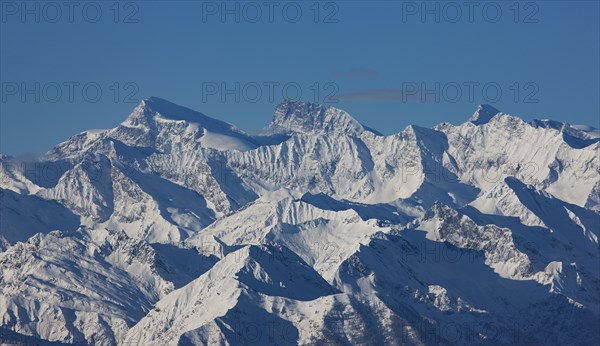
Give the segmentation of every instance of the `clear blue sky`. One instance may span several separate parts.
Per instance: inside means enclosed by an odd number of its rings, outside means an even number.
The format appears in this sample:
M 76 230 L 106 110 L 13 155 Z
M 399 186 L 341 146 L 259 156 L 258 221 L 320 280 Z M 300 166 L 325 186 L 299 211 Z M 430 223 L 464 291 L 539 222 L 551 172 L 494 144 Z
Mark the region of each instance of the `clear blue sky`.
M 477 104 L 490 103 L 500 110 L 526 118 L 548 118 L 599 127 L 600 25 L 598 1 L 555 1 L 523 2 L 514 7 L 514 2 L 475 2 L 472 13 L 463 3 L 370 1 L 328 2 L 274 2 L 272 11 L 260 1 L 246 5 L 239 3 L 239 24 L 229 10 L 235 11 L 236 3 L 228 3 L 228 9 L 219 8 L 222 2 L 146 1 L 125 3 L 99 2 L 86 6 L 83 2 L 74 8 L 46 6 L 44 2 L 23 3 L 2 0 L 0 29 L 0 78 L 2 83 L 0 152 L 4 154 L 43 153 L 55 144 L 82 130 L 114 127 L 123 120 L 136 104 L 125 102 L 129 93 L 133 100 L 158 96 L 229 122 L 253 134 L 270 122 L 274 106 L 286 96 L 294 98 L 299 85 L 304 100 L 315 101 L 315 82 L 320 90 L 318 101 L 331 92 L 338 101 L 328 103 L 346 110 L 361 122 L 386 134 L 400 131 L 408 124 L 431 126 L 443 121 L 461 123 L 471 115 Z M 238 102 L 233 94 L 222 95 L 222 86 L 233 90 L 239 82 Z M 97 102 L 92 102 L 98 85 L 103 94 Z M 438 82 L 440 89 L 424 96 L 423 90 L 436 88 Z M 87 97 L 82 96 L 83 85 L 87 85 Z M 269 99 L 270 90 L 274 92 L 274 100 Z M 256 96 L 257 84 L 262 95 Z M 495 96 L 499 86 L 502 96 Z

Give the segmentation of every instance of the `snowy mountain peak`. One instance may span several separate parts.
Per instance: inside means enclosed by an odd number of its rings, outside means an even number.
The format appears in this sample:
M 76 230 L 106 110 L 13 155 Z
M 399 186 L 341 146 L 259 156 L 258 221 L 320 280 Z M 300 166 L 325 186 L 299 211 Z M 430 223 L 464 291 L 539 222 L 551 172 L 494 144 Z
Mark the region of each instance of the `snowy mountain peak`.
M 479 105 L 469 121 L 476 125 L 479 125 L 487 123 L 490 120 L 496 115 L 501 112 L 492 106 L 491 105 L 483 104 L 484 105 Z
M 122 124 L 125 125 L 138 125 L 146 123 L 154 123 L 158 120 L 169 121 L 183 121 L 191 123 L 197 123 L 205 127 L 229 128 L 233 126 L 227 123 L 207 116 L 201 113 L 157 97 L 151 97 L 141 101 L 139 104 Z
M 129 145 L 158 147 L 164 144 L 169 146 L 173 143 L 187 142 L 192 143 L 201 143 L 203 147 L 208 147 L 220 150 L 234 149 L 239 150 L 247 150 L 256 146 L 252 137 L 228 123 L 207 116 L 201 113 L 157 97 L 151 97 L 142 101 L 119 127 L 115 129 L 111 135 Z
M 315 133 L 313 132 L 336 133 L 358 134 L 365 131 L 365 127 L 343 110 L 332 107 L 327 107 L 319 104 L 292 100 L 286 100 L 277 106 L 272 121 L 264 131 L 267 134 Z

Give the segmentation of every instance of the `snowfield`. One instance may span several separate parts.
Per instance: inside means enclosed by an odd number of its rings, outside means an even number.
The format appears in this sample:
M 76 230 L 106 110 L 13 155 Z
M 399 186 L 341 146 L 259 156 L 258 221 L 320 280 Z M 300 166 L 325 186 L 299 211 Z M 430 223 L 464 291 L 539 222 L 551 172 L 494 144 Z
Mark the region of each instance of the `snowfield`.
M 277 106 L 272 122 L 256 137 L 228 124 L 154 96 L 141 102 L 123 122 L 113 129 L 85 131 L 59 144 L 36 161 L 25 162 L 0 154 L 0 344 L 193 345 L 406 345 L 595 345 L 600 344 L 600 137 L 598 129 L 548 120 L 526 121 L 482 104 L 471 118 L 461 125 L 441 124 L 431 129 L 413 126 L 387 137 L 363 125 L 341 109 L 291 100 Z

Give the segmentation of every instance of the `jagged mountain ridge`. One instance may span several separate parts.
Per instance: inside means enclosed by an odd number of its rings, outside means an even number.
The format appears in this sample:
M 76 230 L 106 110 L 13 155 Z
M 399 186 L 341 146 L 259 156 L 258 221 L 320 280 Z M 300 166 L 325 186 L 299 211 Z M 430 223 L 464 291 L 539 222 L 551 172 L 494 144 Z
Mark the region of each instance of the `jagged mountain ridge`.
M 413 126 L 387 137 L 359 123 L 342 109 L 288 100 L 277 107 L 273 120 L 259 136 L 251 136 L 233 126 L 155 97 L 141 102 L 124 122 L 114 129 L 83 132 L 56 146 L 38 161 L 22 163 L 0 156 L 2 204 L 0 307 L 2 326 L 15 340 L 29 338 L 69 343 L 200 344 L 303 344 L 327 342 L 377 344 L 465 344 L 530 342 L 549 344 L 583 344 L 600 340 L 594 326 L 599 322 L 600 286 L 598 238 L 600 191 L 599 145 L 594 129 L 547 121 L 526 122 L 488 106 L 479 106 L 469 121 L 459 125 L 441 124 L 431 129 Z M 450 335 L 446 327 L 460 324 L 459 335 Z M 134 311 L 127 305 L 130 300 L 139 301 Z M 482 291 L 497 292 L 491 297 L 482 297 Z M 86 287 L 82 296 L 75 287 Z

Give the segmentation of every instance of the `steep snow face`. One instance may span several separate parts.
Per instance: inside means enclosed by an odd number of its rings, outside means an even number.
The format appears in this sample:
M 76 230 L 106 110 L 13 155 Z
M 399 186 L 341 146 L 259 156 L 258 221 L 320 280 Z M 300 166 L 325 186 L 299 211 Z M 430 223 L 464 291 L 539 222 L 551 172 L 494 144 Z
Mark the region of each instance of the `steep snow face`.
M 546 120 L 524 121 L 483 104 L 468 121 L 456 127 L 445 123 L 430 129 L 414 126 L 386 137 L 364 126 L 341 109 L 289 100 L 278 106 L 272 121 L 260 136 L 251 136 L 223 122 L 155 97 L 142 101 L 122 123 L 113 129 L 85 131 L 68 139 L 37 160 L 18 160 L 0 154 L 0 334 L 13 343 L 52 341 L 59 343 L 127 345 L 206 344 L 524 344 L 598 344 L 600 315 L 600 176 L 597 129 Z
M 349 205 L 343 202 L 337 202 L 342 206 L 334 210 L 327 210 L 319 203 L 323 199 L 317 196 L 308 202 L 304 199 L 295 199 L 285 191 L 278 191 L 267 194 L 242 210 L 218 220 L 194 237 L 187 239 L 186 243 L 197 248 L 201 253 L 203 249 L 214 251 L 216 256 L 223 256 L 233 249 L 248 244 L 276 243 L 285 246 L 299 255 L 303 260 L 314 268 L 325 280 L 330 281 L 341 262 L 357 251 L 360 244 L 367 241 L 373 233 L 390 231 L 392 227 L 378 224 L 377 214 L 363 216 Z M 399 220 L 411 220 L 408 215 Z
M 112 234 L 104 230 L 80 230 L 73 232 L 53 231 L 45 235 L 37 234 L 25 242 L 20 242 L 0 254 L 0 315 L 2 326 L 22 335 L 27 335 L 44 340 L 69 343 L 93 343 L 109 345 L 123 338 L 128 329 L 138 320 L 146 314 L 153 304 L 168 293 L 205 271 L 207 266 L 195 264 L 191 270 L 182 263 L 171 263 L 144 241 L 129 238 L 123 234 Z M 206 263 L 200 255 L 188 255 L 187 259 Z
M 448 153 L 453 157 L 460 179 L 476 186 L 485 191 L 490 190 L 497 183 L 512 175 L 522 181 L 544 190 L 565 201 L 580 206 L 585 206 L 591 195 L 595 195 L 594 187 L 598 182 L 600 167 L 597 153 L 600 147 L 598 141 L 581 148 L 574 148 L 566 142 L 560 131 L 550 127 L 533 126 L 516 117 L 503 114 L 498 114 L 485 123 L 478 125 L 467 123 L 457 126 L 447 124 L 436 126 L 438 130 L 444 132 L 448 139 Z
M 524 225 L 529 226 L 536 226 L 547 227 L 541 219 L 534 213 L 522 204 L 516 191 L 512 187 L 515 185 L 508 183 L 512 181 L 512 178 L 507 178 L 469 204 L 483 213 L 490 214 L 512 216 L 518 217 L 520 222 Z
M 283 299 L 294 301 L 307 301 L 332 294 L 336 291 L 295 254 L 285 248 L 248 245 L 227 255 L 207 272 L 186 286 L 173 292 L 158 303 L 150 313 L 128 332 L 126 342 L 132 342 L 136 344 L 169 344 L 181 342 L 182 337 L 187 339 L 193 336 L 205 338 L 218 336 L 222 342 L 231 338 L 227 320 L 234 318 L 232 311 L 239 310 L 242 315 L 252 311 L 255 315 L 242 317 L 244 324 L 254 323 L 262 329 L 266 325 L 261 325 L 261 319 L 268 315 L 264 305 L 278 304 L 278 300 Z M 219 335 L 210 335 L 211 327 L 215 327 Z
M 364 297 L 364 310 L 371 312 L 371 325 L 387 324 L 388 328 L 380 328 L 375 335 L 383 335 L 390 329 L 394 331 L 391 336 L 396 343 L 406 342 L 411 337 L 424 344 L 498 344 L 521 343 L 525 340 L 537 344 L 557 344 L 568 343 L 585 344 L 599 339 L 599 334 L 593 326 L 599 322 L 597 308 L 591 311 L 583 308 L 584 304 L 574 301 L 567 295 L 559 294 L 554 290 L 554 286 L 568 287 L 559 282 L 573 282 L 576 276 L 567 274 L 552 284 L 540 285 L 537 277 L 530 279 L 510 279 L 498 274 L 498 268 L 520 268 L 514 265 L 522 262 L 507 263 L 502 259 L 515 255 L 524 260 L 528 258 L 522 252 L 511 250 L 512 244 L 501 244 L 494 233 L 500 231 L 487 228 L 476 231 L 483 237 L 467 234 L 456 236 L 443 242 L 428 239 L 431 231 L 408 230 L 376 237 L 342 265 L 336 279 L 339 285 L 356 297 Z M 437 229 L 440 234 L 462 229 L 453 223 L 441 223 Z M 553 268 L 561 268 L 555 263 L 550 263 L 546 274 L 537 275 L 544 279 L 556 273 L 560 276 Z M 493 235 L 492 242 L 485 244 L 486 234 Z M 386 324 L 377 321 L 387 313 Z M 527 273 L 527 260 L 523 261 L 525 272 L 520 273 Z M 582 284 L 569 295 L 576 295 Z M 570 318 L 556 318 L 557 314 L 562 314 Z M 553 326 L 548 325 L 547 320 L 554 320 Z
M 521 223 L 526 226 L 539 226 L 547 228 L 558 234 L 569 233 L 570 242 L 576 239 L 585 244 L 597 244 L 599 235 L 597 213 L 585 209 L 562 201 L 543 191 L 536 190 L 533 186 L 524 184 L 515 178 L 508 177 L 489 192 L 470 204 L 482 212 L 488 214 L 494 214 L 518 217 Z
M 2 229 L 0 236 L 0 246 L 5 247 L 18 241 L 25 241 L 37 233 L 47 233 L 51 231 L 60 229 L 65 230 L 75 230 L 79 225 L 79 218 L 63 205 L 53 200 L 47 200 L 34 195 L 22 195 L 9 190 L 0 189 L 0 213 L 2 216 L 0 219 L 0 229 Z
M 581 125 L 571 125 L 567 123 L 562 123 L 555 121 L 546 119 L 540 120 L 536 119 L 529 123 L 534 127 L 551 128 L 561 132 L 564 140 L 567 144 L 574 148 L 580 149 L 600 141 L 600 130 L 589 126 Z
M 411 197 L 422 187 L 426 189 L 441 183 L 458 197 L 458 205 L 473 198 L 472 193 L 473 187 L 462 186 L 458 181 L 445 182 L 440 180 L 442 175 L 452 178 L 456 176 L 442 166 L 443 162 L 452 162 L 452 158 L 445 154 L 446 140 L 444 135 L 437 131 L 410 126 L 402 132 L 391 136 L 381 136 L 369 131 L 345 131 L 330 130 L 327 122 L 312 124 L 319 132 L 312 134 L 308 131 L 295 132 L 278 144 L 262 146 L 254 150 L 239 152 L 230 151 L 226 152 L 228 164 L 241 178 L 263 189 L 270 190 L 285 187 L 313 193 L 324 193 L 339 199 L 347 199 L 355 202 L 388 203 Z M 303 121 L 297 109 L 286 118 L 290 122 Z M 355 123 L 347 120 L 348 115 L 344 113 L 342 122 Z M 319 108 L 321 113 L 326 113 L 332 111 Z M 427 193 L 422 193 L 419 198 L 426 198 Z M 438 193 L 444 193 L 441 188 Z

